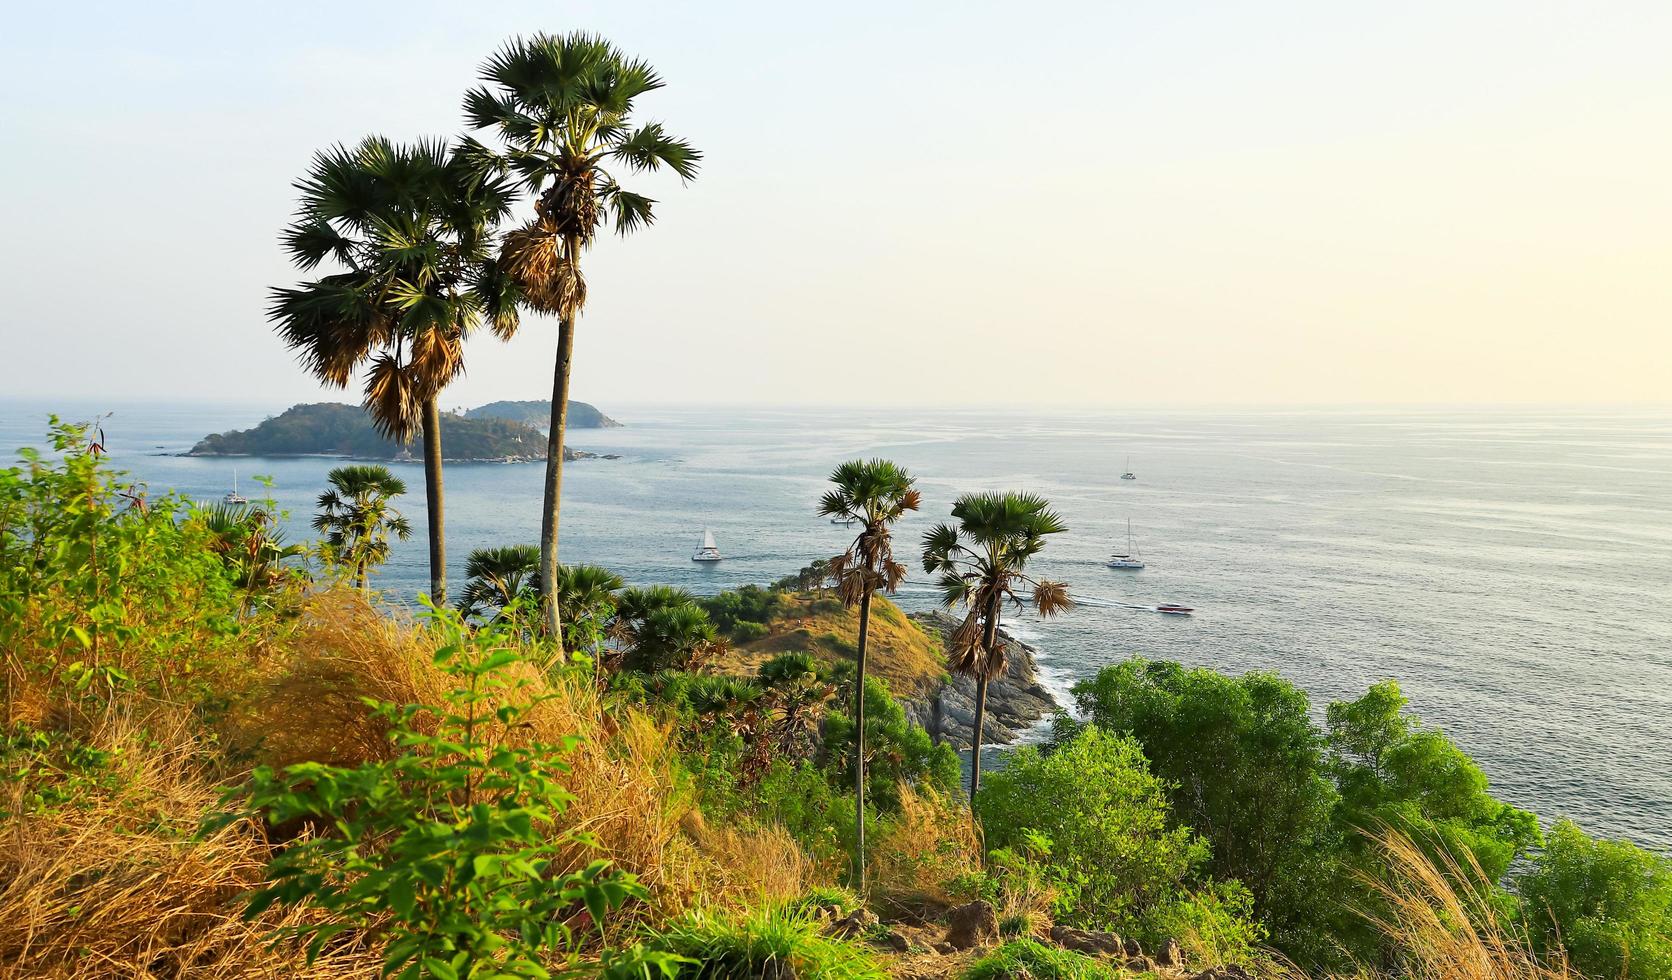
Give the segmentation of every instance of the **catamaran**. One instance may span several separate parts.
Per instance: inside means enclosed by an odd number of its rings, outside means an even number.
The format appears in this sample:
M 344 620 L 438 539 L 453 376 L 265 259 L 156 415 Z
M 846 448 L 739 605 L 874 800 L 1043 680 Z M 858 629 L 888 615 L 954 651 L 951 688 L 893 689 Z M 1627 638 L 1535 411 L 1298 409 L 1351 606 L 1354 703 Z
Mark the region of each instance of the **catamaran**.
M 715 538 L 711 530 L 705 528 L 699 549 L 692 556 L 693 562 L 706 563 L 714 563 L 722 560 Z
M 1130 463 L 1130 457 L 1128 454 L 1126 462 L 1126 468 L 1121 477 L 1122 480 L 1137 480 L 1135 473 L 1132 471 Z
M 233 487 L 231 491 L 224 495 L 223 500 L 226 504 L 233 505 L 242 505 L 248 503 L 248 499 L 239 493 L 238 489 L 236 467 L 233 470 Z
M 1137 554 L 1133 543 L 1130 518 L 1127 522 L 1128 552 L 1113 555 L 1106 564 L 1111 568 L 1127 570 L 1141 570 L 1146 566 Z

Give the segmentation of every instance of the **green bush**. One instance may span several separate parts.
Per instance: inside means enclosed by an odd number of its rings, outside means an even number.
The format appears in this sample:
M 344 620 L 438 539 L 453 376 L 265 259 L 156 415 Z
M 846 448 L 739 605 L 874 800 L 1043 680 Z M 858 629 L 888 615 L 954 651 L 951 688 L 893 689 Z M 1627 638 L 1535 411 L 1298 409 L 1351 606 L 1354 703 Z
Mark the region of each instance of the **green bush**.
M 764 623 L 744 620 L 737 622 L 731 630 L 731 638 L 735 643 L 743 644 L 764 638 L 769 634 L 769 627 Z
M 962 974 L 963 980 L 1013 980 L 1020 977 L 1031 977 L 1035 980 L 1114 980 L 1118 975 L 1110 966 L 1089 956 L 1029 939 L 1021 939 L 1006 943 L 974 963 Z
M 771 619 L 776 612 L 782 600 L 779 593 L 753 585 L 746 585 L 738 589 L 722 592 L 712 597 L 696 600 L 720 631 L 736 636 L 739 627 L 746 623 L 764 629 L 763 624 Z
M 518 741 L 522 717 L 537 701 L 522 698 L 509 670 L 521 659 L 509 627 L 488 625 L 469 637 L 457 613 L 435 609 L 433 616 L 446 641 L 434 659 L 455 685 L 440 706 L 376 704 L 377 713 L 388 723 L 396 757 L 349 768 L 313 763 L 253 771 L 242 806 L 210 822 L 211 829 L 247 818 L 278 824 L 302 818 L 324 823 L 335 832 L 291 843 L 268 864 L 268 882 L 249 897 L 249 915 L 275 904 L 310 905 L 326 914 L 291 931 L 306 939 L 310 962 L 339 933 L 376 928 L 388 939 L 384 971 L 405 977 L 545 976 L 554 956 L 576 966 L 577 939 L 566 923 L 583 908 L 596 925 L 629 898 L 647 894 L 630 875 L 614 873 L 602 859 L 575 873 L 557 870 L 575 849 L 589 842 L 575 832 L 554 832 L 555 819 L 571 800 L 557 780 L 567 768 L 561 758 L 579 738 L 558 744 Z
M 200 701 L 209 694 L 215 669 L 229 665 L 246 613 L 236 586 L 239 571 L 217 553 L 223 542 L 185 498 L 169 495 L 153 498 L 105 463 L 100 442 L 88 427 L 62 423 L 54 416 L 51 427 L 52 453 L 21 449 L 21 465 L 0 470 L 0 649 L 6 653 L 10 683 L 46 690 L 48 701 L 71 717 L 87 716 L 113 691 L 132 688 L 173 701 Z
M 773 905 L 730 916 L 703 911 L 693 912 L 657 934 L 645 943 L 649 949 L 682 957 L 685 965 L 678 975 L 687 980 L 757 980 L 764 977 L 793 978 L 800 980 L 884 980 L 886 973 L 869 951 L 860 946 L 822 935 L 816 921 L 807 913 L 785 905 Z
M 1570 821 L 1558 822 L 1548 834 L 1544 849 L 1516 879 L 1523 919 L 1538 952 L 1547 958 L 1564 949 L 1571 965 L 1586 976 L 1602 980 L 1667 980 L 1672 977 L 1672 860 L 1627 843 L 1590 838 Z
M 991 848 L 1027 847 L 1040 836 L 1048 839 L 1049 853 L 1041 860 L 1057 891 L 1057 913 L 1064 922 L 1120 930 L 1134 929 L 1146 912 L 1174 899 L 1186 890 L 1186 882 L 1208 857 L 1207 845 L 1186 827 L 1169 827 L 1166 785 L 1152 774 L 1136 742 L 1088 727 L 1046 755 L 1029 746 L 1015 751 L 1006 767 L 990 775 L 975 806 Z

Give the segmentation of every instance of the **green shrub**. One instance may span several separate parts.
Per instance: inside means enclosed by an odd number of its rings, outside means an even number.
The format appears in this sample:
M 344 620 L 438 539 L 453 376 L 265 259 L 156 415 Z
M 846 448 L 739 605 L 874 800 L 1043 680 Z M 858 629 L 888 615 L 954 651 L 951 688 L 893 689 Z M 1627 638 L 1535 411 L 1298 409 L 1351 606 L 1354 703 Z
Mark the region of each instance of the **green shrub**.
M 73 717 L 88 716 L 115 690 L 135 689 L 173 701 L 200 701 L 208 695 L 215 670 L 229 665 L 244 619 L 236 569 L 217 554 L 222 542 L 190 502 L 173 494 L 152 498 L 105 462 L 100 441 L 87 427 L 62 423 L 54 416 L 51 427 L 52 453 L 21 449 L 21 465 L 0 470 L 0 648 L 6 655 L 9 691 L 15 700 L 27 687 L 46 691 L 45 702 Z
M 765 636 L 763 623 L 770 620 L 777 610 L 782 600 L 779 593 L 753 585 L 746 585 L 738 589 L 722 592 L 712 597 L 696 600 L 718 629 L 735 637 L 739 628 L 746 623 L 764 630 L 760 635 Z
M 1189 962 L 1208 964 L 1236 964 L 1253 969 L 1261 960 L 1260 952 L 1265 945 L 1266 933 L 1255 917 L 1252 897 L 1240 882 L 1210 883 L 1153 909 L 1145 915 L 1137 934 L 1145 943 L 1156 944 L 1170 938 L 1177 941 Z
M 1169 827 L 1165 784 L 1152 775 L 1136 742 L 1088 727 L 1047 755 L 1027 746 L 1014 753 L 1005 769 L 990 774 L 975 807 L 992 848 L 1031 846 L 1042 836 L 1050 841 L 1043 865 L 1058 891 L 1057 910 L 1064 922 L 1130 930 L 1145 912 L 1177 897 L 1194 871 L 1207 860 L 1207 846 L 1186 827 Z
M 377 928 L 388 939 L 384 970 L 406 977 L 543 976 L 555 956 L 575 965 L 577 939 L 566 922 L 583 908 L 596 925 L 629 898 L 646 894 L 631 876 L 613 872 L 599 859 L 577 873 L 555 871 L 586 839 L 574 832 L 554 833 L 555 819 L 571 801 L 557 780 L 567 769 L 561 758 L 579 738 L 558 745 L 518 740 L 521 719 L 537 701 L 522 699 L 512 670 L 521 658 L 509 627 L 491 624 L 468 637 L 458 613 L 435 609 L 432 616 L 445 641 L 434 661 L 455 684 L 441 706 L 375 704 L 398 755 L 350 768 L 311 763 L 254 770 L 243 807 L 209 823 L 212 829 L 246 818 L 278 824 L 302 818 L 325 823 L 335 832 L 295 842 L 279 852 L 266 869 L 269 883 L 251 894 L 248 911 L 252 916 L 276 903 L 312 905 L 326 916 L 291 930 L 307 940 L 310 961 L 340 932 Z
M 743 644 L 764 638 L 769 634 L 769 627 L 763 623 L 751 621 L 738 621 L 731 631 L 731 638 L 735 643 Z
M 1561 821 L 1549 832 L 1544 849 L 1515 881 L 1521 898 L 1523 920 L 1539 953 L 1548 958 L 1563 949 L 1573 967 L 1586 976 L 1602 980 L 1665 980 L 1672 977 L 1672 860 L 1627 843 L 1590 838 L 1571 822 Z
M 1311 719 L 1307 695 L 1275 674 L 1257 672 L 1237 677 L 1137 658 L 1106 668 L 1074 689 L 1079 708 L 1093 725 L 1136 738 L 1156 775 L 1167 781 L 1175 821 L 1202 830 L 1213 849 L 1206 869 L 1217 879 L 1242 881 L 1254 896 L 1255 906 L 1278 948 L 1304 966 L 1330 958 L 1341 928 L 1358 928 L 1357 919 L 1317 900 L 1319 894 L 1340 894 L 1351 882 L 1340 861 L 1344 832 L 1335 819 L 1338 794 L 1329 774 L 1325 735 Z
M 1031 977 L 1035 980 L 1114 980 L 1118 975 L 1110 966 L 1089 956 L 1029 939 L 1021 939 L 1008 942 L 975 962 L 962 975 L 963 980 L 1014 980 L 1019 977 Z
M 646 944 L 650 949 L 682 957 L 686 964 L 678 975 L 685 980 L 757 980 L 764 977 L 796 978 L 800 980 L 883 980 L 887 974 L 868 950 L 855 944 L 821 935 L 818 923 L 805 912 L 785 905 L 765 906 L 739 915 L 728 916 L 704 911 L 693 912 L 652 937 Z

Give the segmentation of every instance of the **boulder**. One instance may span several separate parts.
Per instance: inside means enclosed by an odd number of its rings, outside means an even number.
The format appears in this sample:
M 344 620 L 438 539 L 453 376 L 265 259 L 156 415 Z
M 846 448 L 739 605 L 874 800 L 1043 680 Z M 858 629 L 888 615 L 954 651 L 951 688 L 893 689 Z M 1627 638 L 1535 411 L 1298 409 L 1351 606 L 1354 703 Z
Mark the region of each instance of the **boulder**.
M 1251 974 L 1241 966 L 1234 964 L 1229 964 L 1210 968 L 1194 975 L 1191 980 L 1252 980 Z
M 1175 967 L 1183 965 L 1183 954 L 1177 942 L 1172 939 L 1167 939 L 1162 943 L 1154 954 L 1154 958 L 1157 963 L 1166 967 Z
M 1116 956 L 1125 954 L 1125 944 L 1120 936 L 1111 932 L 1101 932 L 1075 929 L 1070 927 L 1057 925 L 1052 927 L 1049 934 L 1052 941 L 1063 948 L 1093 956 Z
M 912 945 L 908 938 L 890 929 L 886 929 L 872 937 L 870 941 L 874 944 L 891 950 L 895 952 L 904 954 L 912 951 Z
M 998 932 L 996 912 L 991 904 L 983 900 L 978 900 L 955 908 L 948 913 L 949 926 L 945 942 L 958 950 L 967 950 L 997 938 Z

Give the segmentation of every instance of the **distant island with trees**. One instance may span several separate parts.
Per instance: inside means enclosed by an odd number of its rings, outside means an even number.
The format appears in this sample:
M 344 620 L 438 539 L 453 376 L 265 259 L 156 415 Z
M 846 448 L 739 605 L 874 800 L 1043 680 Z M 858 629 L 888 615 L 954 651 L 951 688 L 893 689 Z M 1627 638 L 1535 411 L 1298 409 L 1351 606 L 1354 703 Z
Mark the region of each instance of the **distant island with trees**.
M 491 402 L 465 411 L 463 415 L 470 419 L 487 418 L 504 419 L 526 423 L 544 431 L 549 424 L 551 412 L 551 402 L 547 400 L 503 400 Z M 622 423 L 606 415 L 594 406 L 584 402 L 570 401 L 568 405 L 567 424 L 569 428 L 606 428 L 621 427 Z
M 373 460 L 401 459 L 412 453 L 412 447 L 379 433 L 364 410 L 356 405 L 326 402 L 295 405 L 253 428 L 206 435 L 185 456 L 281 456 L 324 455 Z M 546 402 L 498 402 L 462 413 L 442 414 L 443 458 L 452 461 L 536 461 L 545 459 L 547 440 L 544 432 L 525 421 L 497 413 Z M 621 425 L 585 403 L 570 403 L 571 427 L 600 427 Z M 565 460 L 596 458 L 595 454 L 564 448 Z

